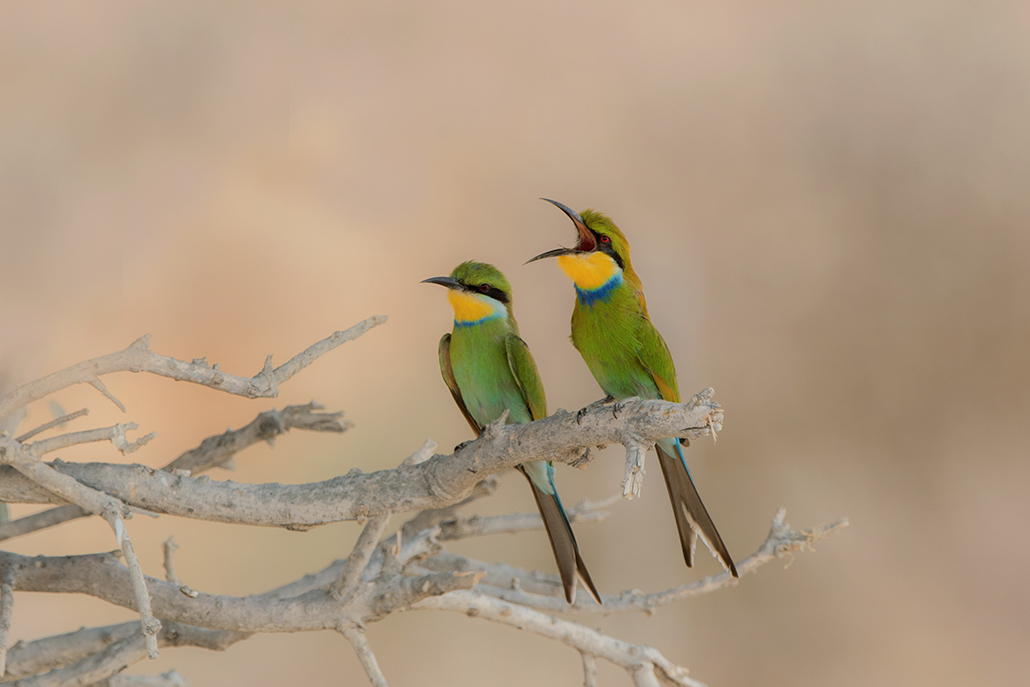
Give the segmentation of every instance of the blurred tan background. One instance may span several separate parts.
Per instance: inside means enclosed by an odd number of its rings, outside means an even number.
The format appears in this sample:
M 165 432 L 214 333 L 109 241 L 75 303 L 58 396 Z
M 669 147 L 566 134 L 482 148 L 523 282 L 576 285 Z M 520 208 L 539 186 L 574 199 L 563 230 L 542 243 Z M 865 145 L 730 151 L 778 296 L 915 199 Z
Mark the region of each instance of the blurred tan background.
M 718 445 L 697 441 L 688 454 L 703 496 L 732 552 L 740 559 L 759 546 L 779 505 L 798 528 L 849 515 L 853 526 L 790 565 L 770 564 L 735 588 L 642 616 L 586 620 L 620 638 L 651 643 L 709 685 L 1016 685 L 1030 680 L 1027 417 L 1030 410 L 1030 5 L 1024 2 L 669 2 L 390 3 L 5 2 L 0 10 L 0 345 L 5 368 L 30 377 L 121 348 L 148 331 L 155 351 L 189 360 L 202 355 L 231 372 L 253 374 L 269 352 L 280 362 L 317 340 L 373 314 L 389 314 L 390 322 L 328 356 L 285 386 L 278 400 L 249 401 L 160 379 L 121 374 L 106 383 L 129 407 L 125 416 L 88 386 L 57 395 L 64 410 L 92 409 L 72 430 L 132 419 L 159 436 L 145 450 L 119 460 L 161 465 L 210 434 L 243 425 L 264 409 L 316 399 L 357 423 L 343 437 L 295 434 L 240 455 L 234 480 L 301 482 L 390 467 L 431 436 L 446 450 L 469 435 L 438 376 L 435 345 L 452 320 L 442 289 L 417 283 L 472 257 L 496 263 L 513 281 L 517 316 L 546 382 L 551 408 L 576 409 L 601 395 L 567 338 L 573 288 L 553 263 L 521 264 L 539 252 L 574 241 L 572 224 L 538 195 L 609 212 L 628 234 L 654 319 L 673 351 L 685 395 L 711 385 L 728 413 Z M 392 685 L 576 685 L 582 681 L 578 654 L 552 642 L 458 615 L 402 614 L 370 627 L 369 638 Z M 147 573 L 161 575 L 160 542 L 175 533 L 179 576 L 195 588 L 228 595 L 264 591 L 344 556 L 359 530 L 350 522 L 301 533 L 137 517 L 130 524 Z M 617 504 L 609 520 L 576 528 L 585 557 L 600 588 L 659 590 L 718 571 L 707 555 L 693 571 L 685 569 L 653 453 L 642 500 Z M 196 685 L 363 684 L 365 677 L 342 637 L 324 634 L 257 636 L 222 654 L 173 649 L 131 671 L 150 674 L 176 667 Z M 15 602 L 14 640 L 133 617 L 93 599 L 21 594 Z M 114 549 L 108 528 L 95 518 L 7 543 L 16 552 L 53 555 Z M 547 542 L 540 532 L 461 544 L 461 554 L 552 570 Z M 567 503 L 614 494 L 623 470 L 618 446 L 581 472 L 562 468 L 558 482 Z M 521 480 L 511 475 L 482 513 L 534 509 Z M 110 446 L 67 450 L 64 460 L 113 459 Z M 623 673 L 601 664 L 601 684 L 629 684 Z M 37 403 L 22 428 L 50 419 L 45 403 Z

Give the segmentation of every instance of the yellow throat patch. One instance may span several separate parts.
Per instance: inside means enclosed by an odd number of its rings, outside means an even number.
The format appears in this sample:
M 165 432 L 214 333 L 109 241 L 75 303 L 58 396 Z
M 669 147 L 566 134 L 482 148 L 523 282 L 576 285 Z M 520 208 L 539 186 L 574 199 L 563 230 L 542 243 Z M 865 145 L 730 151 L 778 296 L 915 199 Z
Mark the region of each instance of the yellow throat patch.
M 504 305 L 492 298 L 462 290 L 450 289 L 448 293 L 448 299 L 455 313 L 455 320 L 460 323 L 470 323 L 479 321 L 506 313 Z
M 589 253 L 561 255 L 557 257 L 557 262 L 562 269 L 575 283 L 580 289 L 591 291 L 599 288 L 608 283 L 615 274 L 619 271 L 619 267 L 611 257 L 600 251 L 594 251 Z

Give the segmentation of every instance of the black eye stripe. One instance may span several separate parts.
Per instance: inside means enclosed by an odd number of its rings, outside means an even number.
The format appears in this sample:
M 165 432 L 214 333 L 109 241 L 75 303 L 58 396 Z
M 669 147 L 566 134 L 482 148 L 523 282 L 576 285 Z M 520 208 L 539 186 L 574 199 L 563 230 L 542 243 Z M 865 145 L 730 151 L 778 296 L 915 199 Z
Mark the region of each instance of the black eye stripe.
M 620 269 L 624 269 L 625 267 L 623 260 L 616 251 L 609 236 L 605 235 L 591 229 L 597 241 L 597 249 L 609 255 L 616 263 Z
M 471 291 L 485 295 L 506 305 L 510 302 L 509 296 L 503 291 L 485 282 L 478 284 L 468 284 L 462 281 L 462 285 Z

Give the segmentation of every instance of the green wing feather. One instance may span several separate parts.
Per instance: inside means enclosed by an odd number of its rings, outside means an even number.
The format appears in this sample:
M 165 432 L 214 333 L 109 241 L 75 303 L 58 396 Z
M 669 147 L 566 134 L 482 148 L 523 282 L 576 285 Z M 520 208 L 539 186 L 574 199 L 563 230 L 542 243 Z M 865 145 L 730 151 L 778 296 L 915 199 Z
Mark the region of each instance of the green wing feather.
M 478 437 L 482 432 L 482 428 L 474 419 L 469 412 L 463 399 L 455 378 L 451 362 L 450 353 L 451 333 L 446 333 L 440 339 L 438 350 L 441 373 L 443 378 L 461 412 L 474 432 Z
M 582 559 L 567 516 L 556 491 L 553 479 L 553 467 L 549 461 L 533 461 L 519 466 L 529 480 L 557 562 L 567 601 L 573 604 L 576 593 L 576 574 L 582 579 L 589 592 L 599 604 L 603 603 Z M 532 418 L 536 420 L 547 416 L 546 397 L 538 369 L 526 343 L 515 332 L 505 336 L 505 347 L 512 374 L 521 391 Z
M 680 398 L 673 359 L 665 342 L 660 333 L 646 317 L 642 322 L 638 333 L 640 344 L 637 354 L 640 362 L 650 375 L 664 400 L 679 402 Z
M 544 388 L 536 365 L 527 345 L 517 334 L 509 333 L 505 338 L 505 344 L 509 365 L 514 378 L 520 389 L 530 411 L 532 419 L 537 420 L 547 416 L 547 408 Z

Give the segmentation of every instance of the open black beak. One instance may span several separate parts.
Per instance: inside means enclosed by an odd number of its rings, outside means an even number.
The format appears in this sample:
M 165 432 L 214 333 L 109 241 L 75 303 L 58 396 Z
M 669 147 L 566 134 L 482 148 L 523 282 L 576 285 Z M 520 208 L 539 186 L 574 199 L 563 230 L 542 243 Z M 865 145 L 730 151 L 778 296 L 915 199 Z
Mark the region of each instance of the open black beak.
M 535 256 L 524 263 L 524 265 L 538 260 L 565 255 L 578 254 L 582 252 L 576 249 L 562 248 L 558 248 Z
M 460 282 L 450 277 L 442 276 L 440 277 L 434 277 L 423 280 L 419 283 L 428 283 L 437 284 L 452 289 L 460 289 L 464 287 Z
M 531 258 L 526 264 L 540 259 L 587 252 L 595 250 L 597 243 L 593 234 L 587 227 L 578 213 L 562 203 L 546 198 L 540 198 L 562 210 L 573 222 L 579 235 L 579 240 L 576 248 L 562 248 L 549 251 Z

